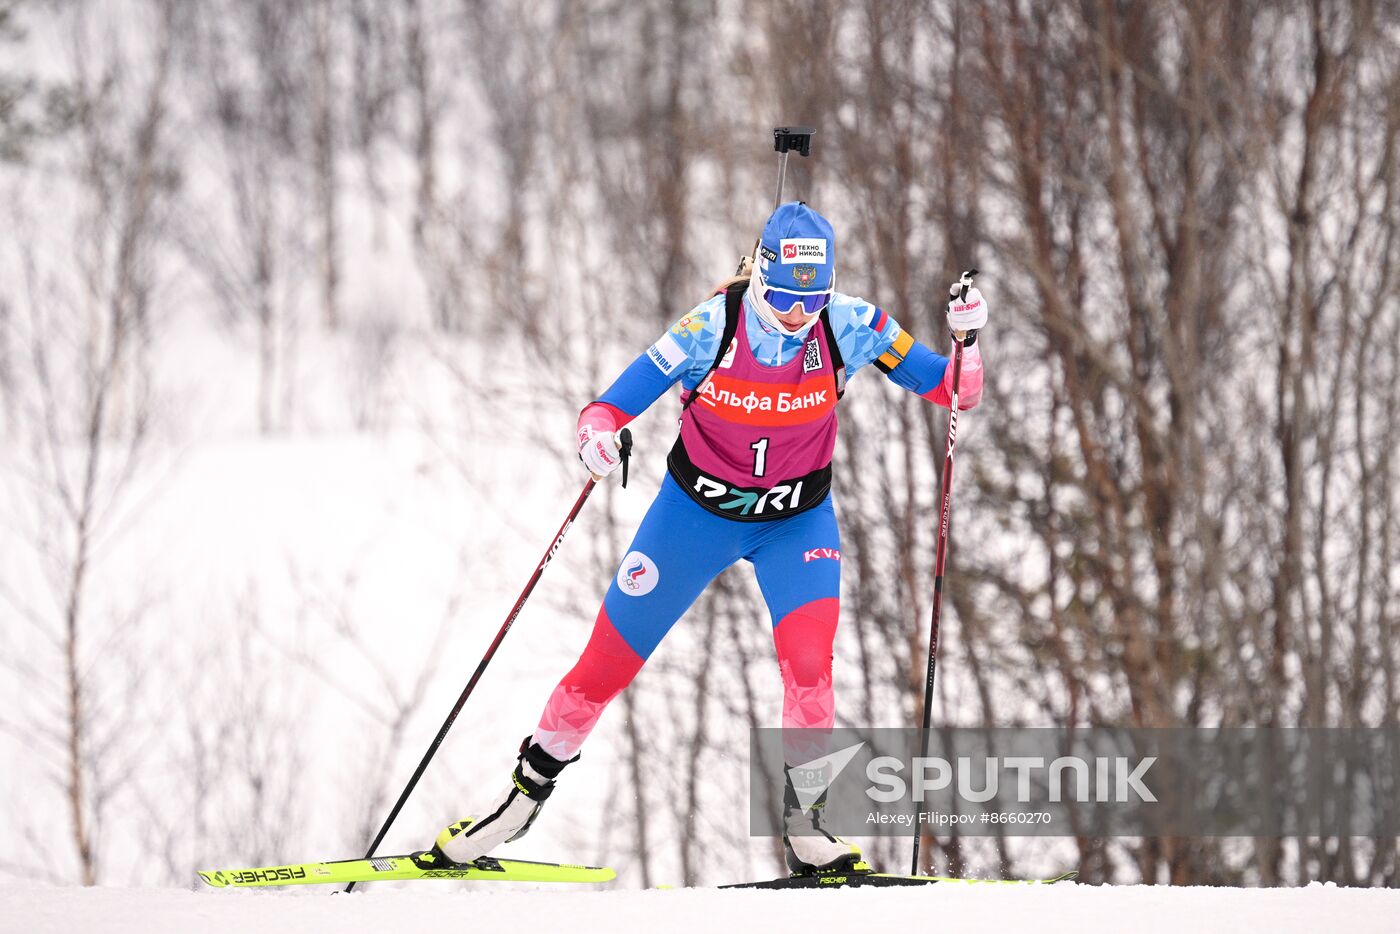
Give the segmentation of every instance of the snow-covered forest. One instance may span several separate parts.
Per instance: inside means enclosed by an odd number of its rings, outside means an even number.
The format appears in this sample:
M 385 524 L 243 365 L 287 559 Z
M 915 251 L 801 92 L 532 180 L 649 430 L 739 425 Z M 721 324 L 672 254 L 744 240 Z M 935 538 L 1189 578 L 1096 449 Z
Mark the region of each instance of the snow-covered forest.
M 733 270 L 773 205 L 773 125 L 817 126 L 813 157 L 792 160 L 787 185 L 836 224 L 840 290 L 868 298 L 940 351 L 947 282 L 972 265 L 990 304 L 984 400 L 962 422 L 935 722 L 1011 726 L 1396 726 L 1400 690 L 1400 12 L 1366 0 L 1099 2 L 1095 0 L 635 0 L 0 0 L 0 762 L 0 878 L 71 883 L 194 885 L 194 869 L 361 855 L 587 478 L 574 452 L 574 417 L 632 359 Z M 516 855 L 614 865 L 621 887 L 727 882 L 780 872 L 781 847 L 748 835 L 748 729 L 777 723 L 781 693 L 769 621 L 747 566 L 712 586 L 611 709 Z M 838 724 L 910 726 L 921 711 L 945 413 L 868 369 L 843 401 L 835 487 L 846 563 L 835 669 Z M 637 421 L 632 484 L 596 492 L 384 846 L 402 853 L 498 795 L 548 693 L 584 645 L 604 589 L 663 473 L 679 407 L 671 395 Z M 1030 875 L 1073 864 L 1089 882 L 1391 885 L 1400 881 L 1396 839 L 935 838 L 927 847 L 935 869 L 978 875 Z M 908 841 L 863 840 L 873 861 L 903 866 Z

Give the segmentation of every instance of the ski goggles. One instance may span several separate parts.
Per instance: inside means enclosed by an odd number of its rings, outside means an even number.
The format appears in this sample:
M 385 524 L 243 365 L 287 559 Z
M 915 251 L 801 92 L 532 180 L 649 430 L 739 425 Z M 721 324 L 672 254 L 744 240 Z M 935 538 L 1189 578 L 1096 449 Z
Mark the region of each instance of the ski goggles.
M 766 286 L 762 294 L 765 302 L 779 314 L 786 314 L 800 306 L 803 313 L 810 316 L 819 313 L 829 303 L 831 291 L 815 292 L 801 292 Z

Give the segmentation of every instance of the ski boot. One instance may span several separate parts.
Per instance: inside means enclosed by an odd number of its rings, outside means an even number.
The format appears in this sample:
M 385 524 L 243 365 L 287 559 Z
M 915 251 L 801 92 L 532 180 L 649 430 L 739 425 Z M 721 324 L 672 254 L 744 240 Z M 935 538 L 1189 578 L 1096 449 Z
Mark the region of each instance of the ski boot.
M 872 867 L 865 861 L 859 848 L 834 836 L 820 826 L 820 817 L 826 804 L 828 779 L 823 775 L 809 775 L 810 770 L 798 770 L 785 767 L 786 778 L 784 795 L 783 840 L 786 863 L 793 877 L 873 872 Z M 804 805 L 794 785 L 794 771 L 799 772 L 796 783 L 803 786 L 823 789 L 815 799 Z
M 566 765 L 578 759 L 577 755 L 569 760 L 561 761 L 554 758 L 528 737 L 522 742 L 517 766 L 512 775 L 512 786 L 495 803 L 490 813 L 480 819 L 470 818 L 454 822 L 441 831 L 430 854 L 445 861 L 456 863 L 470 863 L 485 855 L 500 844 L 518 839 L 526 833 L 554 787 L 556 777 Z

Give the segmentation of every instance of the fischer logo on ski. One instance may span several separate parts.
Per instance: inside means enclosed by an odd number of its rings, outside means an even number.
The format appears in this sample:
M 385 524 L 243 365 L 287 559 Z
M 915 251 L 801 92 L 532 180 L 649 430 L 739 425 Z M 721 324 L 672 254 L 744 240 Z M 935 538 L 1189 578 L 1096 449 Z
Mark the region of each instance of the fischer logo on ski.
M 267 869 L 233 871 L 228 874 L 234 884 L 263 883 L 281 881 L 292 881 L 306 878 L 306 873 L 303 867 L 278 867 Z

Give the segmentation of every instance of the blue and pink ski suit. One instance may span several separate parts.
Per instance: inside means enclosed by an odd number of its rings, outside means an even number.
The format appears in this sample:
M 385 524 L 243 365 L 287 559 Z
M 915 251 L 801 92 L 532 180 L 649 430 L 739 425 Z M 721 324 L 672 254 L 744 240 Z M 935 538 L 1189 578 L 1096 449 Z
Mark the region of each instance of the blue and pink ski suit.
M 586 649 L 550 696 L 533 738 L 546 751 L 562 761 L 573 758 L 610 701 L 627 686 L 678 619 L 719 573 L 742 558 L 751 562 L 770 613 L 784 692 L 783 727 L 830 729 L 833 725 L 832 654 L 839 613 L 840 539 L 830 490 L 840 382 L 872 362 L 898 385 L 946 407 L 950 401 L 948 360 L 912 339 L 887 313 L 861 299 L 833 292 L 824 320 L 796 339 L 762 321 L 745 294 L 739 332 L 700 393 L 695 392 L 714 366 L 728 313 L 724 292 L 692 309 L 629 366 L 599 399 L 582 410 L 578 426 L 613 431 L 627 424 L 679 381 L 684 404 L 679 437 L 668 459 L 668 474 L 609 586 Z M 958 405 L 970 409 L 980 398 L 983 374 L 979 347 L 965 349 Z M 833 342 L 844 365 L 844 375 L 834 366 Z

